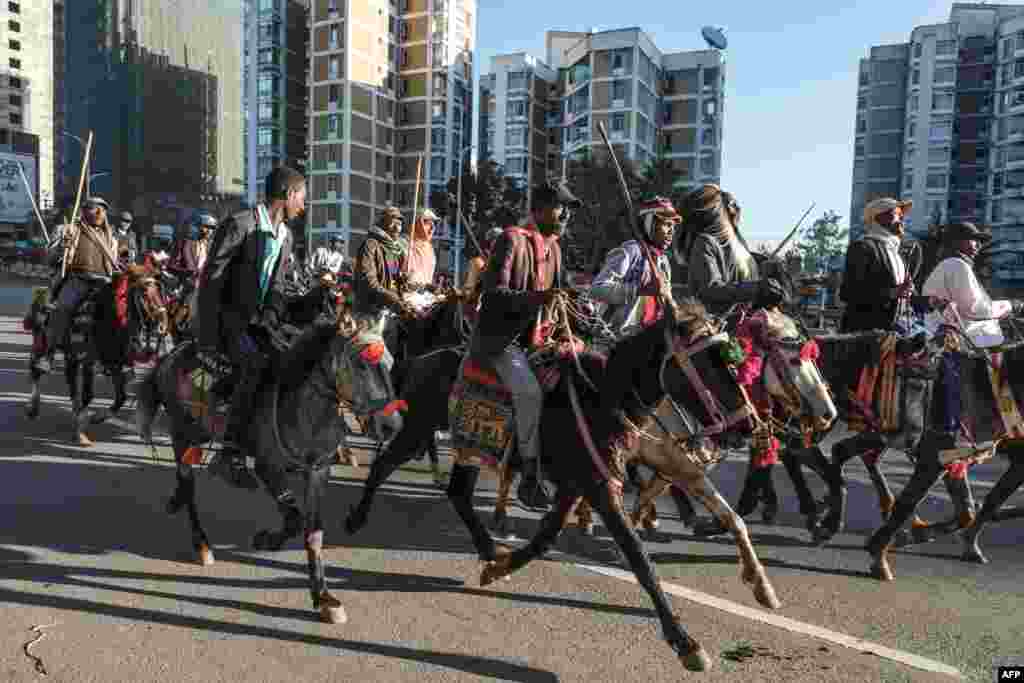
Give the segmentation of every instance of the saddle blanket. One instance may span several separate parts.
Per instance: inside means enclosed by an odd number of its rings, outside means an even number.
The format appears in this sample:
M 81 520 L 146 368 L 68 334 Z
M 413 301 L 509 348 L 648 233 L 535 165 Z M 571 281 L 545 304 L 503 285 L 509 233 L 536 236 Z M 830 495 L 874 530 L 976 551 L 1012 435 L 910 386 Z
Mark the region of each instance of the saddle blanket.
M 195 420 L 212 439 L 223 434 L 226 423 L 227 403 L 215 389 L 225 381 L 226 375 L 211 368 L 204 367 L 198 360 L 193 364 L 185 364 L 177 369 L 177 395 L 183 406 L 191 417 Z
M 449 397 L 449 414 L 453 447 L 459 448 L 473 448 L 496 460 L 502 459 L 507 445 L 514 431 L 512 427 L 514 414 L 511 394 L 493 370 L 467 357 Z

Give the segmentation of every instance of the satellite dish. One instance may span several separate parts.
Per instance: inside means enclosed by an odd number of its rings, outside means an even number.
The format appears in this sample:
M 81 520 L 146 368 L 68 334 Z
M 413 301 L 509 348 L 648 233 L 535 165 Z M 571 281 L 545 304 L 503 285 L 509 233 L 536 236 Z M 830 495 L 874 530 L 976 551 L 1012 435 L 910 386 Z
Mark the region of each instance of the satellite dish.
M 704 26 L 701 31 L 703 37 L 708 44 L 712 47 L 719 50 L 726 50 L 728 42 L 723 30 L 719 28 L 711 26 Z

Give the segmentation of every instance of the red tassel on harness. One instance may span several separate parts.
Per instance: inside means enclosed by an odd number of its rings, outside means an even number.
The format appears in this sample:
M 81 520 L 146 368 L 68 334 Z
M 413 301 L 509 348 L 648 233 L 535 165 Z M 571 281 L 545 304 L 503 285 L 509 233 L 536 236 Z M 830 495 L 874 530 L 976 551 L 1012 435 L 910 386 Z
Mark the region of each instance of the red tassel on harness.
M 374 365 L 379 364 L 385 352 L 385 345 L 379 342 L 375 342 L 367 345 L 359 354 L 360 358 L 367 363 Z
M 114 293 L 115 299 L 115 306 L 116 322 L 118 327 L 123 328 L 127 326 L 128 322 L 128 292 L 129 284 L 127 276 L 118 278 Z
M 809 361 L 816 362 L 820 356 L 820 349 L 815 339 L 811 339 L 802 346 L 800 353 L 800 361 Z
M 739 337 L 738 342 L 742 345 L 745 355 L 745 360 L 739 367 L 737 371 L 737 382 L 742 386 L 752 386 L 757 379 L 761 376 L 763 369 L 763 360 L 761 356 L 753 354 L 753 347 L 752 340 L 747 337 Z

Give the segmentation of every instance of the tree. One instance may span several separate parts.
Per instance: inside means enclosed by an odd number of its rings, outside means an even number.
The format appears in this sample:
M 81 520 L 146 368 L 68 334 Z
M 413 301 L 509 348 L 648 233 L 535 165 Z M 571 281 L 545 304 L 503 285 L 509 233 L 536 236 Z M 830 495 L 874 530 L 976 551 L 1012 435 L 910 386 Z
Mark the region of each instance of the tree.
M 473 228 L 464 224 L 466 230 L 474 228 L 477 239 L 481 240 L 488 229 L 518 224 L 526 207 L 527 193 L 516 180 L 506 176 L 500 166 L 491 159 L 479 161 L 476 174 L 472 173 L 468 163 L 463 166 L 461 210 Z M 456 210 L 458 186 L 458 177 L 453 177 L 448 180 L 446 192 L 433 192 L 430 197 L 430 207 L 453 225 L 457 219 Z
M 844 253 L 846 246 L 849 230 L 840 226 L 841 216 L 833 211 L 827 211 L 811 225 L 800 232 L 799 239 L 794 248 L 795 252 L 800 256 L 804 272 L 827 271 L 830 263 L 833 258 Z

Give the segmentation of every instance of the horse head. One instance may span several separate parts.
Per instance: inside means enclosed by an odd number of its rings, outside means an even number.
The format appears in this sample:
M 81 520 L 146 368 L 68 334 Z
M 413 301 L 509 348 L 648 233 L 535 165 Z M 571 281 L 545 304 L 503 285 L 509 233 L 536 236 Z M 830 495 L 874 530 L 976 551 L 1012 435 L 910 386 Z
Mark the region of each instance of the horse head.
M 155 325 L 160 336 L 165 335 L 169 328 L 169 317 L 163 294 L 158 280 L 154 271 L 146 265 L 130 265 L 122 275 L 127 283 L 127 289 L 130 298 L 137 303 L 137 309 L 141 314 L 140 323 L 147 328 Z
M 375 437 L 383 442 L 391 439 L 402 429 L 404 402 L 398 399 L 391 376 L 394 360 L 380 335 L 352 325 L 339 325 L 339 333 L 334 339 L 328 357 L 335 380 L 335 389 L 339 406 L 348 406 L 358 418 L 368 418 Z
M 793 319 L 776 308 L 759 310 L 740 324 L 735 334 L 741 343 L 761 359 L 763 387 L 768 396 L 781 406 L 789 416 L 809 418 L 815 430 L 826 431 L 834 422 L 838 414 L 829 386 L 823 377 L 816 362 L 820 354 L 817 342 L 805 335 Z

